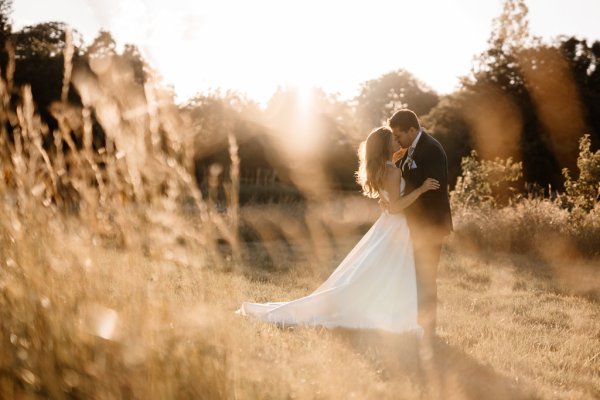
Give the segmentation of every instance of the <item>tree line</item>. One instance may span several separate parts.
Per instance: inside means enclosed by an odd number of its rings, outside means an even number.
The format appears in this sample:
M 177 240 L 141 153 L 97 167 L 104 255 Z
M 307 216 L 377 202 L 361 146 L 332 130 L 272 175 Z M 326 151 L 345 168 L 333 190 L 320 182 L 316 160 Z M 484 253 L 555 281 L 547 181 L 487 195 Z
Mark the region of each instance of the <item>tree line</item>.
M 218 163 L 227 169 L 229 162 L 230 137 L 236 138 L 242 171 L 273 170 L 281 186 L 300 187 L 295 170 L 320 173 L 328 186 L 334 189 L 357 190 L 353 175 L 357 167 L 356 148 L 371 129 L 383 124 L 395 109 L 407 107 L 416 111 L 426 129 L 442 143 L 448 155 L 450 179 L 452 187 L 460 174 L 461 160 L 475 149 L 482 159 L 509 158 L 523 163 L 523 180 L 545 190 L 563 190 L 562 168 L 576 169 L 579 138 L 588 133 L 593 150 L 600 146 L 600 42 L 574 37 L 558 37 L 547 43 L 529 34 L 526 0 L 506 0 L 501 14 L 494 21 L 486 50 L 477 56 L 455 92 L 441 96 L 402 67 L 363 83 L 355 99 L 345 100 L 319 89 L 314 89 L 308 94 L 309 102 L 294 88 L 283 87 L 277 90 L 264 108 L 242 94 L 217 90 L 199 94 L 182 104 L 176 104 L 173 93 L 166 98 L 187 124 L 186 146 L 191 146 L 193 157 L 192 168 L 201 187 L 206 186 L 211 165 Z M 110 32 L 101 31 L 90 44 L 85 44 L 78 32 L 61 22 L 47 22 L 13 30 L 10 20 L 12 0 L 0 0 L 0 65 L 2 77 L 9 85 L 10 101 L 18 103 L 22 94 L 20 87 L 29 85 L 39 113 L 49 133 L 64 126 L 64 107 L 72 107 L 76 114 L 82 108 L 82 96 L 71 78 L 77 74 L 101 80 L 106 62 L 126 67 L 125 79 L 139 88 L 140 97 L 148 96 L 144 89 L 149 82 L 161 84 L 160 76 L 144 58 L 134 45 L 125 45 L 120 52 Z M 99 150 L 106 146 L 106 130 L 92 110 L 93 148 Z M 72 146 L 82 146 L 81 124 L 70 124 Z M 44 147 L 57 146 L 52 135 L 47 134 Z M 11 126 L 6 126 L 6 135 L 11 136 Z

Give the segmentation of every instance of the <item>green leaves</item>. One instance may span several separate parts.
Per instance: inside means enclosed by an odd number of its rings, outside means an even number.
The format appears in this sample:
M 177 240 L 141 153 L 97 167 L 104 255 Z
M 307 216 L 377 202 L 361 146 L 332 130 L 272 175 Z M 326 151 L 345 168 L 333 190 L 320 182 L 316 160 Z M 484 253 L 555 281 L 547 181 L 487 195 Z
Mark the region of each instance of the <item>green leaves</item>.
M 579 208 L 586 212 L 592 211 L 600 196 L 600 150 L 593 152 L 591 150 L 591 144 L 590 135 L 586 134 L 580 139 L 579 146 L 579 156 L 577 160 L 577 166 L 580 172 L 577 180 L 572 179 L 568 168 L 563 169 L 563 176 L 565 177 L 566 203 L 569 208 Z
M 512 158 L 504 159 L 496 158 L 493 160 L 479 160 L 476 151 L 472 150 L 470 156 L 462 158 L 462 176 L 458 177 L 455 188 L 451 193 L 451 200 L 453 207 L 459 208 L 464 207 L 491 207 L 495 206 L 503 191 L 507 189 L 506 184 L 517 181 L 522 175 L 522 162 L 513 162 Z

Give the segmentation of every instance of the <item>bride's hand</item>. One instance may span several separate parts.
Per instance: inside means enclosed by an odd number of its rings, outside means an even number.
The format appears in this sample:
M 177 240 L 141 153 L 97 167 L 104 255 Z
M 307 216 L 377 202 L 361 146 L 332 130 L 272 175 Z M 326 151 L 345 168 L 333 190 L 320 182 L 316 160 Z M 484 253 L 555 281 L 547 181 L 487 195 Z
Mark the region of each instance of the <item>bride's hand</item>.
M 436 190 L 440 188 L 440 186 L 439 182 L 435 179 L 431 178 L 427 178 L 423 183 L 420 188 L 423 193 L 432 190 Z

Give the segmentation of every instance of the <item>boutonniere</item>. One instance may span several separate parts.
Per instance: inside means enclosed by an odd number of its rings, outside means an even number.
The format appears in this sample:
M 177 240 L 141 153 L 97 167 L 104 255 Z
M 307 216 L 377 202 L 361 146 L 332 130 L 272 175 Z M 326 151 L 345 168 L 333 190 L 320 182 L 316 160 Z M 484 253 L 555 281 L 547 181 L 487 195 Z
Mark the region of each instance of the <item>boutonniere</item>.
M 408 148 L 406 158 L 403 164 L 403 168 L 409 167 L 407 168 L 410 170 L 417 168 L 417 165 L 413 158 L 413 154 L 416 148 L 412 146 Z
M 403 158 L 406 153 L 407 150 L 401 148 L 401 149 L 394 153 L 392 157 L 392 162 L 395 164 Z

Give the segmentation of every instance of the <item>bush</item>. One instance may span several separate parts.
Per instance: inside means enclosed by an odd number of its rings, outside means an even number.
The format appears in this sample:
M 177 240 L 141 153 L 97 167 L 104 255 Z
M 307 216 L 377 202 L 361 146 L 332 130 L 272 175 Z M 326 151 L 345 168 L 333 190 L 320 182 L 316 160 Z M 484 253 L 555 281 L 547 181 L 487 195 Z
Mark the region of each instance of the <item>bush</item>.
M 580 151 L 578 162 L 580 173 L 577 181 L 571 180 L 568 170 L 564 170 L 566 193 L 553 200 L 540 195 L 524 196 L 510 196 L 508 204 L 500 205 L 501 187 L 519 179 L 522 168 L 521 163 L 515 163 L 510 159 L 505 160 L 499 159 L 492 161 L 478 160 L 475 151 L 468 157 L 463 158 L 462 165 L 463 171 L 451 196 L 456 232 L 454 243 L 485 251 L 497 251 L 523 253 L 529 253 L 545 257 L 549 254 L 559 257 L 569 257 L 576 256 L 595 257 L 600 255 L 600 202 L 598 202 L 600 175 L 600 151 L 591 153 L 589 136 L 585 135 L 580 141 Z
M 479 160 L 476 152 L 474 149 L 469 156 L 463 158 L 461 163 L 462 171 L 462 176 L 458 177 L 455 188 L 450 194 L 451 202 L 454 209 L 459 209 L 465 207 L 493 207 L 502 199 L 506 197 L 507 190 L 506 184 L 517 181 L 522 175 L 522 162 L 513 162 L 512 157 L 505 160 L 498 158 L 491 160 Z
M 568 169 L 563 169 L 563 175 L 565 178 L 565 185 L 566 193 L 565 200 L 569 208 L 580 208 L 586 212 L 591 211 L 597 203 L 600 197 L 600 150 L 592 153 L 590 149 L 591 145 L 590 136 L 586 134 L 580 139 L 579 146 L 579 154 L 577 162 L 579 173 L 577 180 L 573 180 Z

